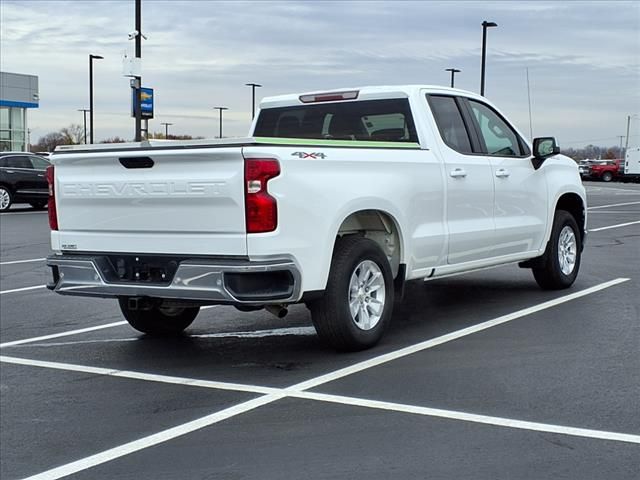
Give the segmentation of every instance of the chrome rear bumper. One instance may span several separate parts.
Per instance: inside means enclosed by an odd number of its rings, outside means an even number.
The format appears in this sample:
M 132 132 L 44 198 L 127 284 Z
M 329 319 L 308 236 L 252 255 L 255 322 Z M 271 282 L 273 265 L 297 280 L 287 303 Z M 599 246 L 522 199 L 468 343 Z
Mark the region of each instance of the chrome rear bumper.
M 115 276 L 113 264 L 107 255 L 77 255 L 54 255 L 47 258 L 47 265 L 52 268 L 53 280 L 47 287 L 59 294 L 113 298 L 118 297 L 148 297 L 181 300 L 215 304 L 230 304 L 261 305 L 271 303 L 293 303 L 301 298 L 301 275 L 296 263 L 290 258 L 271 258 L 267 260 L 256 261 L 232 259 L 210 259 L 202 258 L 180 260 L 174 274 L 163 283 L 155 283 L 139 281 L 122 281 Z

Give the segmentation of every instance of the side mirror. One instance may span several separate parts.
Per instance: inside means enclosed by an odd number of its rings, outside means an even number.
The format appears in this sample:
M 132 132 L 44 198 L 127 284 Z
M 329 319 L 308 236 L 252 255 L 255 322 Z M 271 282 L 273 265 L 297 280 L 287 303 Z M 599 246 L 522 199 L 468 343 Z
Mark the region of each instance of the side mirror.
M 557 145 L 554 137 L 541 137 L 539 138 L 535 138 L 533 142 L 533 157 L 532 161 L 535 169 L 538 169 L 547 158 L 553 155 L 560 153 L 560 149 Z

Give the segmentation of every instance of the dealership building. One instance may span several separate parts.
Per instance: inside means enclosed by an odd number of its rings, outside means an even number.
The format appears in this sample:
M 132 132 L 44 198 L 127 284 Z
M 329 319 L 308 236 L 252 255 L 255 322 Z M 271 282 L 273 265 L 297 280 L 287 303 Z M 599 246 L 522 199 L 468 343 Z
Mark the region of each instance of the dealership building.
M 0 72 L 0 151 L 27 151 L 29 142 L 28 117 L 28 109 L 39 107 L 38 76 Z

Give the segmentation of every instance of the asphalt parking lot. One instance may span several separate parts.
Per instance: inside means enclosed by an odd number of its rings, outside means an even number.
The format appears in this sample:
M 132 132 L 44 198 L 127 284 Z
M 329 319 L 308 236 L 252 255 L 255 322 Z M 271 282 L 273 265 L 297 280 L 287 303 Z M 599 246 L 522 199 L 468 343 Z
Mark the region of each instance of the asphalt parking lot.
M 337 354 L 318 342 L 305 307 L 296 305 L 283 320 L 264 312 L 242 313 L 231 307 L 206 308 L 181 339 L 150 339 L 140 335 L 124 322 L 115 301 L 57 296 L 43 287 L 49 276 L 43 260 L 49 253 L 47 215 L 19 206 L 0 216 L 0 479 L 24 478 L 127 479 L 507 479 L 638 479 L 640 461 L 640 185 L 588 183 L 590 231 L 578 280 L 568 291 L 546 292 L 539 290 L 529 271 L 510 266 L 409 286 L 404 302 L 397 307 L 390 330 L 377 348 L 361 353 Z

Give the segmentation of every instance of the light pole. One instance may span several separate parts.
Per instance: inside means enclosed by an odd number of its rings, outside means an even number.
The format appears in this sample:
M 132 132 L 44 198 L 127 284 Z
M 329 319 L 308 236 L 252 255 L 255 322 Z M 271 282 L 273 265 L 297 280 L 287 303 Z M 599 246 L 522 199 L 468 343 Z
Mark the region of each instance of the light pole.
M 486 46 L 487 28 L 495 27 L 499 26 L 495 22 L 491 22 L 483 21 L 482 24 L 483 29 L 482 50 L 481 76 L 481 82 L 480 95 L 484 97 L 485 75 L 486 51 Z
M 93 96 L 93 60 L 98 59 L 103 59 L 103 56 L 90 54 L 89 57 L 89 103 L 90 129 L 90 141 L 89 143 L 93 144 L 94 140 L 94 130 L 93 119 L 94 115 Z M 85 141 L 86 143 L 86 136 Z
M 252 119 L 254 118 L 255 114 L 255 89 L 258 88 L 262 87 L 262 85 L 254 83 L 247 83 L 244 85 L 252 87 Z
M 86 123 L 87 117 L 87 112 L 91 111 L 88 109 L 78 109 L 79 112 L 83 112 L 83 124 L 84 132 L 83 143 L 86 144 L 87 142 L 87 121 Z
M 215 109 L 219 110 L 219 138 L 222 138 L 223 128 L 223 116 L 222 112 L 225 110 L 229 110 L 228 109 L 227 107 L 212 107 Z
M 449 69 L 445 69 L 445 71 L 450 71 L 451 73 L 451 80 L 450 85 L 452 89 L 454 86 L 454 79 L 455 73 L 457 73 L 461 72 L 461 70 L 453 68 L 447 68 Z
M 173 125 L 173 123 L 163 122 L 160 124 L 165 126 L 165 139 L 168 139 L 168 127 L 171 125 Z
M 141 103 L 141 87 L 142 85 L 141 76 L 137 76 L 135 79 L 135 105 L 134 109 L 135 117 L 135 142 L 142 142 L 142 126 Z M 135 0 L 135 56 L 141 63 L 141 43 L 143 35 L 142 36 L 141 17 L 141 0 Z

